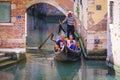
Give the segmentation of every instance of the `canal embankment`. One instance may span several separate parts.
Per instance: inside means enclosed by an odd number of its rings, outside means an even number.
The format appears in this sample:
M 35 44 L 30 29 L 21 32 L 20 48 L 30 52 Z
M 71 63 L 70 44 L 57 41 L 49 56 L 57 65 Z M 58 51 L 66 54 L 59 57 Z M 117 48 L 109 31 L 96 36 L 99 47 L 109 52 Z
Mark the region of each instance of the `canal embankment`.
M 14 64 L 18 63 L 22 61 L 25 61 L 26 59 L 26 54 L 24 53 L 19 53 L 19 56 L 18 53 L 13 52 L 7 53 L 9 52 L 5 53 L 0 53 L 0 68 L 4 68 Z

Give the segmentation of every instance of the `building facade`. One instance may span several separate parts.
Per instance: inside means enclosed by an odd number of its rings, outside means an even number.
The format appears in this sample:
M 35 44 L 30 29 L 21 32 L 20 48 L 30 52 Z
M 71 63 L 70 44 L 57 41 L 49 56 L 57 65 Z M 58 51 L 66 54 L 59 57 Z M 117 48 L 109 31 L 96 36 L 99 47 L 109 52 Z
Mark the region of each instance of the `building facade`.
M 92 51 L 96 51 L 100 52 L 98 51 L 106 52 L 107 50 L 107 0 L 77 0 L 75 1 L 79 1 L 80 4 L 79 5 L 80 10 L 79 15 L 80 24 L 81 26 L 80 25 L 81 29 L 80 27 L 81 34 L 83 38 L 84 42 L 85 45 L 87 50 L 87 54 L 88 54 Z M 77 16 L 77 13 L 76 14 Z
M 21 0 L 19 0 L 19 2 L 18 4 L 18 0 L 1 0 L 0 3 L 0 18 L 1 16 L 0 23 L 0 51 L 5 52 L 3 51 L 7 52 L 5 51 L 12 52 L 10 51 L 15 52 L 25 52 L 26 43 L 25 36 L 26 38 L 25 31 L 25 10 L 26 12 L 25 7 L 25 2 Z
M 107 39 L 108 45 L 107 44 L 108 53 L 107 60 L 118 66 L 120 66 L 120 45 L 119 47 L 120 41 L 120 1 L 118 0 L 108 0 L 108 27 L 107 31 L 108 41 Z
M 66 15 L 68 10 L 72 10 L 73 12 L 73 1 L 69 1 L 68 3 L 68 1 L 56 0 L 0 0 L 0 52 L 15 52 L 19 53 L 22 52 L 22 53 L 26 52 L 26 44 L 27 28 L 27 9 L 33 5 L 35 4 L 42 3 L 46 3 L 51 5 L 55 7 L 59 10 Z

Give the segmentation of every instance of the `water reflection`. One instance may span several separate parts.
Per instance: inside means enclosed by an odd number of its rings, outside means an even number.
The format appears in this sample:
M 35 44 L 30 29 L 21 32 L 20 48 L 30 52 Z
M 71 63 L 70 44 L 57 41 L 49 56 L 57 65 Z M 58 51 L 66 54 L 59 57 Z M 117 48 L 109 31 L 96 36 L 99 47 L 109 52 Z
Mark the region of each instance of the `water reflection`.
M 80 62 L 82 61 L 74 62 L 67 62 L 61 63 L 63 62 L 58 62 L 54 61 L 53 56 L 55 55 L 51 52 L 42 50 L 43 51 L 30 50 L 27 54 L 27 61 L 28 62 L 24 63 L 23 62 L 0 70 L 0 80 L 119 80 L 120 77 L 116 76 L 115 74 L 111 74 L 111 71 L 109 71 L 105 63 L 105 61 L 86 61 Z
M 85 61 L 82 66 L 82 72 L 83 72 L 82 76 L 83 78 L 81 79 L 86 80 L 106 80 L 106 77 L 107 69 L 106 65 L 104 61 Z
M 4 69 L 0 69 L 0 80 L 18 80 L 20 79 L 23 80 L 21 79 L 25 80 L 24 77 L 26 76 L 24 75 L 25 69 L 24 71 L 25 66 L 25 62 L 21 62 L 21 63 L 14 65 L 10 67 Z
M 75 79 L 77 74 L 78 77 L 79 75 L 78 74 L 81 64 L 80 66 L 80 61 L 76 62 L 67 62 L 63 63 L 61 62 L 57 62 L 56 66 L 58 75 L 57 74 L 58 80 L 74 80 L 72 79 L 76 80 Z M 79 79 L 80 80 L 79 77 L 76 79 L 77 80 Z

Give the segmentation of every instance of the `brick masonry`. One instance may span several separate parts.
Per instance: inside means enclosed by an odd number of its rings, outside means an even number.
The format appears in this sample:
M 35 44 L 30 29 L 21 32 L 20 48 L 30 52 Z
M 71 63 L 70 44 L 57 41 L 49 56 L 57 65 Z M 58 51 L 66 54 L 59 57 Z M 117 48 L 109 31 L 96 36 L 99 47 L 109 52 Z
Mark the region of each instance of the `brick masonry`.
M 107 47 L 107 42 L 106 44 L 107 40 L 107 32 L 105 31 L 91 31 L 87 32 L 87 50 L 92 50 L 96 49 L 94 50 L 99 49 L 97 50 L 102 49 L 106 49 Z M 98 39 L 98 43 L 96 42 Z
M 20 0 L 19 1 L 17 0 L 1 0 L 4 1 L 9 1 L 11 4 L 11 20 L 10 24 L 6 23 L 3 24 L 5 25 L 1 25 L 3 23 L 0 23 L 0 39 L 1 39 L 0 44 L 0 48 L 25 48 L 25 41 L 22 41 L 22 42 L 17 39 L 19 39 L 23 40 L 25 36 L 24 37 L 25 31 L 25 6 L 24 1 Z M 22 18 L 20 19 L 18 19 L 18 16 L 22 16 Z
M 34 4 L 36 3 L 40 3 L 40 1 L 47 2 L 47 3 L 51 3 L 56 4 L 52 6 L 56 6 L 55 5 L 61 6 L 66 10 L 71 10 L 69 9 L 73 10 L 73 1 L 69 1 L 69 2 L 65 0 L 66 1 L 58 0 L 53 0 L 55 1 L 50 0 L 46 1 L 47 0 L 0 0 L 0 1 L 4 1 L 12 3 L 11 4 L 11 22 L 9 23 L 0 23 L 0 48 L 7 48 L 11 49 L 16 48 L 26 48 L 26 42 L 25 37 L 26 39 L 25 28 L 26 30 L 25 25 L 25 16 L 26 10 L 28 7 L 28 5 L 30 5 L 29 7 Z M 22 18 L 17 18 L 20 17 Z
M 88 7 L 89 5 L 88 10 L 88 15 L 87 19 L 88 17 L 87 26 L 87 50 L 89 51 L 103 49 L 107 49 L 107 1 L 105 0 L 98 0 L 100 1 L 96 0 L 92 0 L 88 1 Z M 96 7 L 98 4 L 101 5 L 102 9 L 101 10 L 97 10 Z

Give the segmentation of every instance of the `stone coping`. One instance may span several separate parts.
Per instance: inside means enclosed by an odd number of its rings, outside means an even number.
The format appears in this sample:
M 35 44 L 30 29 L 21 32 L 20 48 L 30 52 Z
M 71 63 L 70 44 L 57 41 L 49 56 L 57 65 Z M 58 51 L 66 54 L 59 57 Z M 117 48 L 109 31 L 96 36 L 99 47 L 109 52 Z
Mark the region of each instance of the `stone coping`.
M 16 64 L 20 62 L 24 62 L 22 61 L 26 62 L 26 54 L 20 54 L 19 59 L 18 60 L 14 60 L 10 59 L 4 61 L 0 63 L 0 69 L 8 67 L 14 64 Z
M 26 49 L 24 48 L 11 48 L 13 49 L 7 48 L 0 48 L 0 52 L 3 52 L 7 53 L 5 52 L 12 53 L 10 52 L 21 53 L 25 53 L 26 51 Z
M 11 23 L 0 23 L 0 26 L 13 26 L 15 24 Z

